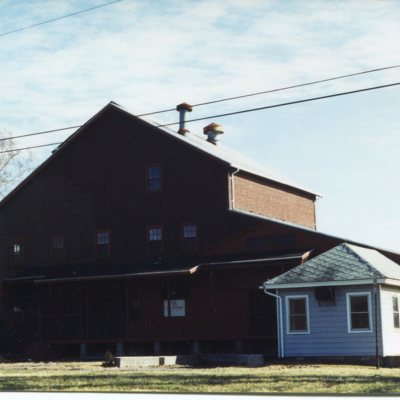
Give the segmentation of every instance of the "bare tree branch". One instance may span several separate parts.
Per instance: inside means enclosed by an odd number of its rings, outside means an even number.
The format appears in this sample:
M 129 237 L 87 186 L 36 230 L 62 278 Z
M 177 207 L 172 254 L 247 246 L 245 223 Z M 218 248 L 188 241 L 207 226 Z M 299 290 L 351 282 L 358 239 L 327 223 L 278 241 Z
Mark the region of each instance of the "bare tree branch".
M 32 159 L 30 153 L 26 154 L 23 159 L 20 151 L 12 151 L 15 147 L 14 140 L 5 140 L 0 142 L 0 151 L 8 151 L 8 152 L 0 154 L 0 198 L 2 197 L 14 187 L 21 179 L 25 175 L 31 170 L 31 163 Z M 13 136 L 10 133 L 4 130 L 0 130 L 0 138 Z

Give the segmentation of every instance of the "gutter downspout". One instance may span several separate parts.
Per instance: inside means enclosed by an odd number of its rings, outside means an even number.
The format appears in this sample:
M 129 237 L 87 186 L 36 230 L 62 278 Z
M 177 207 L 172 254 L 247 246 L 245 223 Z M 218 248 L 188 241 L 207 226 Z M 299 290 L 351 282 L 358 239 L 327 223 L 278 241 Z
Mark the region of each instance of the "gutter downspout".
M 239 171 L 240 173 L 240 168 L 237 168 L 231 175 L 231 182 L 232 188 L 231 192 L 232 196 L 231 203 L 231 207 L 234 211 L 235 207 L 235 192 L 234 177 Z
M 263 289 L 265 294 L 269 295 L 276 298 L 277 300 L 276 304 L 277 310 L 277 315 L 278 319 L 277 323 L 278 331 L 278 358 L 283 358 L 285 357 L 284 352 L 283 329 L 282 306 L 282 297 L 277 294 L 267 291 L 267 290 L 264 286 L 260 287 Z
M 384 361 L 385 354 L 384 343 L 384 327 L 382 322 L 383 320 L 383 312 L 382 297 L 382 293 L 381 291 L 382 287 L 380 283 L 378 286 L 378 297 L 380 306 L 379 309 L 379 313 L 380 319 L 379 317 L 380 333 L 380 342 L 382 353 L 382 357 Z

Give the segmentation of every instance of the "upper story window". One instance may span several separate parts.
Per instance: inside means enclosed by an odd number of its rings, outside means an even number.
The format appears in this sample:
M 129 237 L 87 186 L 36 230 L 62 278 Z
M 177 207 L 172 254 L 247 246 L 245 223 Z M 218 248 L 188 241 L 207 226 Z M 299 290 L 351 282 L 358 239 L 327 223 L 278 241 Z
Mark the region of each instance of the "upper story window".
M 147 242 L 148 252 L 153 255 L 158 255 L 162 253 L 163 249 L 163 230 L 161 226 L 153 226 L 147 228 Z
M 157 164 L 152 164 L 154 165 L 148 165 L 146 168 L 146 190 L 149 192 L 157 192 L 162 190 L 162 170 L 161 165 Z
M 347 293 L 347 308 L 348 330 L 350 332 L 368 332 L 372 331 L 371 314 L 371 297 L 369 292 L 367 293 Z
M 286 297 L 287 326 L 288 334 L 306 334 L 310 333 L 309 326 L 308 296 L 305 295 L 301 296 L 290 296 Z
M 198 228 L 196 224 L 190 223 L 186 223 L 182 225 L 182 251 L 186 253 L 189 253 L 197 251 L 198 247 Z
M 23 263 L 24 248 L 22 240 L 14 240 L 12 244 L 12 251 L 13 261 L 14 265 L 19 265 Z
M 392 297 L 393 311 L 393 317 L 394 327 L 396 328 L 400 328 L 399 309 L 399 304 L 397 295 Z
M 51 242 L 53 259 L 56 261 L 61 261 L 64 259 L 65 255 L 65 239 L 64 235 L 56 235 L 52 237 L 52 241 Z
M 96 234 L 96 254 L 98 258 L 104 258 L 109 256 L 110 254 L 110 232 L 106 230 L 101 230 L 103 231 L 98 231 Z

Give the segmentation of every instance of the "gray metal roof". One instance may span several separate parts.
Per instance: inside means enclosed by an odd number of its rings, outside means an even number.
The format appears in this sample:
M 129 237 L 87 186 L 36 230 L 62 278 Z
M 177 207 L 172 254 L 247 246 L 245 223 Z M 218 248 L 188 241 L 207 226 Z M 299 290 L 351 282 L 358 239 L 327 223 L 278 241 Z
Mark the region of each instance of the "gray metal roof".
M 238 168 L 244 171 L 264 178 L 293 187 L 316 196 L 321 197 L 321 195 L 309 189 L 292 182 L 274 171 L 266 168 L 253 160 L 222 145 L 215 145 L 200 137 L 189 132 L 186 136 L 179 134 L 175 131 L 167 127 L 163 127 L 161 122 L 159 123 L 151 119 L 136 116 L 135 113 L 120 105 L 114 102 L 109 103 L 117 108 L 118 108 L 134 117 L 142 120 L 169 135 L 196 148 L 201 151 L 206 153 L 227 163 L 234 168 Z
M 400 281 L 400 265 L 392 261 L 377 251 L 372 249 L 368 249 L 353 245 L 343 243 L 330 250 L 272 279 L 265 282 L 263 287 L 271 289 L 289 287 L 298 287 L 315 285 L 321 283 L 340 283 L 347 284 L 344 282 L 372 282 L 374 273 L 381 282 L 391 280 Z

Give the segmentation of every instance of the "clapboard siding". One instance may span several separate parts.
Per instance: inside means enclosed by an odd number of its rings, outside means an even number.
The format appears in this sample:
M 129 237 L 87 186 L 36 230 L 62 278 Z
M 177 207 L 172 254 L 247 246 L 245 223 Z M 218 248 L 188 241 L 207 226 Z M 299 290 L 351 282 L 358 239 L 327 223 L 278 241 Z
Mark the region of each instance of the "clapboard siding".
M 357 287 L 345 286 L 343 287 L 336 287 L 336 305 L 330 305 L 320 306 L 315 299 L 313 289 L 281 290 L 279 292 L 283 299 L 284 351 L 286 357 L 297 356 L 369 356 L 375 354 L 375 337 L 374 304 L 373 288 L 370 286 L 359 286 Z M 359 292 L 369 292 L 371 295 L 371 308 L 372 332 L 365 332 L 349 333 L 347 320 L 346 297 L 346 293 L 356 293 Z M 288 334 L 286 307 L 286 297 L 294 295 L 308 295 L 310 331 L 310 334 Z
M 400 289 L 395 288 L 391 287 L 383 287 L 381 290 L 381 302 L 382 324 L 383 348 L 384 356 L 400 356 L 400 329 L 394 327 L 393 310 L 393 305 L 392 300 L 393 296 L 397 296 L 399 300 L 399 306 L 400 304 Z

